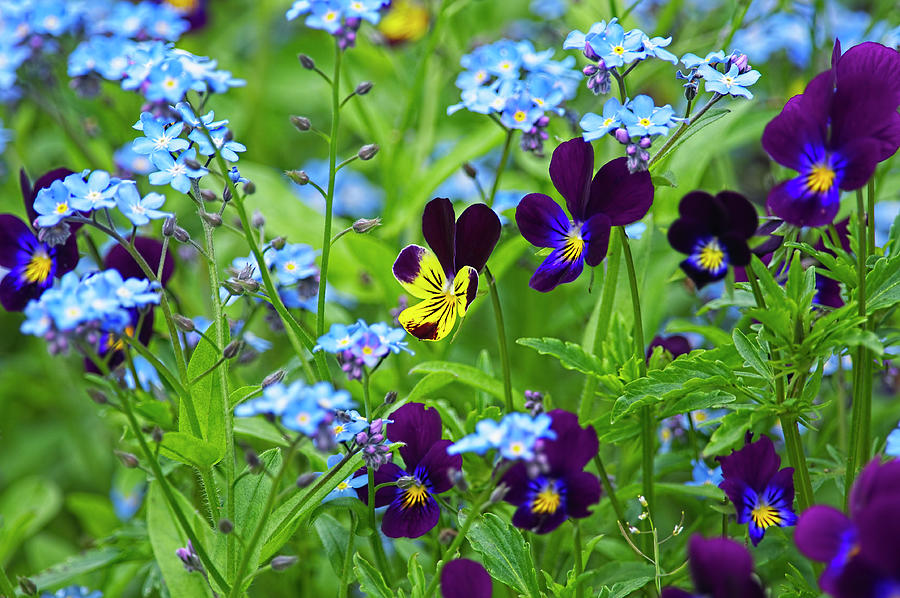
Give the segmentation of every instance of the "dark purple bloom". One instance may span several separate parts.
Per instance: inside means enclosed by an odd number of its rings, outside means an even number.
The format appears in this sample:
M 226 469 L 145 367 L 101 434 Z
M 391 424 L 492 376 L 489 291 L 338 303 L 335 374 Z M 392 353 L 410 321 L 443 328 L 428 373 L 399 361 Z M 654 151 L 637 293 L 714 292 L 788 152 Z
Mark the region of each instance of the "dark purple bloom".
M 408 403 L 391 414 L 392 424 L 387 425 L 387 435 L 390 441 L 406 443 L 399 451 L 404 463 L 404 469 L 393 463 L 382 464 L 374 474 L 376 485 L 392 482 L 398 484 L 375 491 L 375 507 L 387 506 L 382 523 L 382 530 L 386 536 L 393 538 L 405 537 L 412 538 L 420 537 L 437 525 L 440 515 L 440 507 L 433 496 L 450 490 L 453 485 L 452 473 L 462 469 L 462 455 L 448 455 L 446 450 L 452 441 L 441 439 L 442 423 L 439 413 L 434 409 L 427 409 L 422 403 Z M 368 487 L 361 487 L 357 491 L 361 500 L 368 503 Z M 365 469 L 359 471 L 360 475 L 365 475 Z
M 52 286 L 55 277 L 59 277 L 75 268 L 79 259 L 76 236 L 72 234 L 74 227 L 70 227 L 64 241 L 54 245 L 50 239 L 42 238 L 40 230 L 36 230 L 12 214 L 0 214 L 0 266 L 9 270 L 0 283 L 0 302 L 7 311 L 22 311 L 30 300 L 38 298 L 48 288 Z M 39 189 L 49 187 L 53 181 L 65 178 L 71 171 L 60 168 L 43 175 L 32 186 L 24 170 L 19 175 L 26 212 L 32 223 L 37 217 L 32 204 Z
M 409 245 L 402 250 L 393 265 L 393 275 L 409 294 L 424 300 L 402 311 L 398 318 L 401 325 L 411 334 L 422 340 L 441 340 L 452 330 L 458 317 L 463 317 L 477 293 L 478 274 L 484 267 L 500 236 L 501 225 L 496 213 L 485 204 L 477 204 L 467 207 L 457 221 L 451 201 L 445 198 L 435 198 L 426 205 L 422 219 L 423 236 L 430 249 L 416 245 Z
M 743 448 L 725 457 L 718 457 L 724 479 L 719 485 L 734 505 L 738 523 L 747 523 L 750 537 L 755 546 L 760 542 L 768 528 L 772 526 L 786 527 L 796 524 L 797 517 L 793 510 L 794 493 L 793 468 L 779 469 L 781 461 L 770 438 L 763 434 L 757 442 L 751 442 L 752 433 L 748 433 Z
M 751 555 L 742 544 L 726 538 L 717 538 L 705 539 L 698 535 L 693 535 L 690 540 L 688 548 L 688 559 L 695 590 L 693 594 L 677 588 L 665 588 L 662 593 L 662 598 L 763 598 L 765 593 L 753 575 L 753 563 Z
M 687 338 L 681 335 L 672 335 L 667 337 L 659 336 L 654 337 L 649 346 L 645 357 L 649 359 L 652 354 L 655 347 L 659 346 L 671 354 L 672 358 L 676 358 L 681 355 L 689 353 L 692 349 L 690 343 Z
M 766 205 L 771 212 L 796 226 L 823 226 L 832 222 L 839 209 L 840 191 L 857 189 L 866 184 L 878 164 L 895 153 L 900 145 L 900 115 L 896 112 L 900 103 L 900 55 L 896 50 L 871 42 L 855 45 L 842 56 L 840 44 L 836 41 L 830 69 L 816 76 L 801 94 L 790 99 L 779 114 L 766 126 L 762 139 L 762 146 L 776 162 L 799 172 L 797 177 L 781 183 L 770 191 Z
M 589 507 L 600 501 L 601 489 L 598 477 L 582 470 L 598 451 L 598 442 L 596 431 L 591 427 L 583 428 L 579 426 L 577 416 L 564 410 L 555 410 L 548 413 L 552 420 L 551 428 L 556 434 L 556 439 L 543 441 L 536 464 L 518 462 L 509 469 L 501 480 L 509 489 L 504 498 L 508 502 L 518 507 L 512 519 L 513 525 L 541 534 L 554 530 L 569 517 L 582 518 L 590 514 Z
M 702 191 L 693 191 L 683 197 L 679 205 L 679 217 L 671 226 L 668 232 L 668 239 L 673 248 L 689 256 L 679 265 L 698 287 L 724 278 L 729 266 L 745 266 L 750 263 L 751 253 L 747 243 L 757 230 L 758 217 L 752 204 L 740 194 L 729 191 L 723 191 L 714 196 Z
M 545 194 L 531 193 L 522 199 L 516 210 L 516 222 L 523 237 L 535 246 L 554 249 L 530 279 L 529 285 L 536 290 L 546 293 L 560 284 L 574 281 L 582 272 L 584 263 L 592 267 L 596 266 L 606 257 L 611 226 L 623 226 L 637 221 L 644 217 L 652 203 L 654 190 L 649 172 L 629 173 L 626 158 L 615 159 L 606 164 L 594 175 L 594 155 L 592 146 L 579 137 L 560 144 L 553 153 L 549 169 L 552 182 L 566 202 L 572 221 L 555 201 Z
M 492 592 L 492 584 L 491 577 L 480 563 L 467 559 L 460 558 L 449 561 L 443 568 L 441 572 L 441 591 L 443 598 L 491 598 Z
M 798 520 L 795 541 L 800 552 L 809 558 L 828 564 L 819 581 L 821 589 L 836 598 L 881 598 L 895 595 L 900 589 L 900 550 L 896 541 L 900 534 L 900 520 L 896 515 L 900 506 L 900 461 L 893 460 L 884 464 L 876 457 L 861 472 L 851 491 L 849 505 L 849 517 L 831 506 L 817 505 L 806 510 Z

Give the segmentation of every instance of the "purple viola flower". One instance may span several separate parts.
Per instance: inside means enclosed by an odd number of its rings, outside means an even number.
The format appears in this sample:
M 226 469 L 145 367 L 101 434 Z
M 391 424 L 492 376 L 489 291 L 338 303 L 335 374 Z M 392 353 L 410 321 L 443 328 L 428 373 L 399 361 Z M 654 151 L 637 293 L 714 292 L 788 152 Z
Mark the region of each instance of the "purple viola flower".
M 819 580 L 820 589 L 836 598 L 879 598 L 892 595 L 900 589 L 900 553 L 896 540 L 900 532 L 900 521 L 896 516 L 900 503 L 900 461 L 892 460 L 883 464 L 877 456 L 863 469 L 852 488 L 849 503 L 849 516 L 831 506 L 817 505 L 805 510 L 798 522 L 794 539 L 800 552 L 809 558 L 828 564 Z
M 770 191 L 767 200 L 768 210 L 794 226 L 823 226 L 831 223 L 838 212 L 841 192 L 860 188 L 870 179 L 878 163 L 892 156 L 900 146 L 900 82 L 900 54 L 895 50 L 873 42 L 868 42 L 853 47 L 842 56 L 839 42 L 835 44 L 831 69 L 817 75 L 807 86 L 804 92 L 790 99 L 779 114 L 765 128 L 762 139 L 763 147 L 774 161 L 798 172 L 798 176 L 779 184 Z
M 598 451 L 598 442 L 596 431 L 591 427 L 583 428 L 579 426 L 576 415 L 563 410 L 554 410 L 549 413 L 552 423 L 551 428 L 557 437 L 553 440 L 544 439 L 537 462 L 542 466 L 537 468 L 518 462 L 509 469 L 501 480 L 509 489 L 505 497 L 506 501 L 518 507 L 511 522 L 516 526 L 540 534 L 551 532 L 558 527 L 569 517 L 582 518 L 590 515 L 589 507 L 600 501 L 601 487 L 597 477 L 582 470 Z
M 528 286 L 541 292 L 548 292 L 560 284 L 574 281 L 582 272 L 584 263 L 592 267 L 598 265 L 606 256 L 611 227 L 630 224 L 643 218 L 652 204 L 654 189 L 648 172 L 633 173 L 628 172 L 627 158 L 618 158 L 607 163 L 594 175 L 594 155 L 592 146 L 579 137 L 560 144 L 553 153 L 549 170 L 554 186 L 565 199 L 572 221 L 554 200 L 541 193 L 529 193 L 520 202 L 516 211 L 516 222 L 523 237 L 535 246 L 554 249 L 532 276 Z
M 416 245 L 409 245 L 402 250 L 393 265 L 393 274 L 402 287 L 411 295 L 424 300 L 399 314 L 399 323 L 411 334 L 421 340 L 437 341 L 448 335 L 455 325 L 457 317 L 464 317 L 469 304 L 475 299 L 478 283 L 478 274 L 484 267 L 500 236 L 501 225 L 496 213 L 484 204 L 475 204 L 465 209 L 457 221 L 451 201 L 445 198 L 435 198 L 426 205 L 422 219 L 423 236 L 430 249 Z
M 376 486 L 383 483 L 396 482 L 396 486 L 385 487 L 377 491 L 374 498 L 376 507 L 388 507 L 384 514 L 382 530 L 386 536 L 393 538 L 405 537 L 412 538 L 420 537 L 437 525 L 440 517 L 440 508 L 434 496 L 450 490 L 453 485 L 451 473 L 462 469 L 462 455 L 447 455 L 447 448 L 452 441 L 441 439 L 442 423 L 439 413 L 434 409 L 427 409 L 422 403 L 410 403 L 398 408 L 391 416 L 394 422 L 387 427 L 387 435 L 390 441 L 406 443 L 399 451 L 404 463 L 404 469 L 393 463 L 382 464 L 374 474 Z M 368 489 L 363 486 L 357 491 L 361 499 L 368 504 Z M 364 476 L 364 469 L 358 473 Z
M 676 358 L 681 355 L 689 353 L 692 349 L 689 340 L 685 337 L 681 335 L 673 335 L 666 337 L 657 335 L 652 340 L 647 350 L 646 357 L 649 361 L 655 347 L 660 346 L 672 356 L 672 358 Z
M 679 205 L 679 217 L 668 230 L 668 239 L 673 248 L 689 256 L 681 264 L 681 268 L 692 280 L 699 287 L 724 278 L 729 266 L 745 266 L 750 263 L 751 253 L 747 243 L 757 230 L 758 217 L 752 204 L 740 194 L 726 190 L 714 196 L 702 191 L 693 191 L 684 196 Z
M 747 522 L 750 538 L 755 546 L 761 541 L 767 529 L 773 526 L 785 527 L 795 525 L 797 517 L 793 510 L 794 493 L 793 468 L 779 469 L 781 461 L 770 438 L 763 434 L 757 442 L 751 442 L 752 433 L 748 432 L 743 448 L 725 457 L 716 457 L 721 466 L 724 479 L 719 485 L 734 505 L 739 525 Z
M 8 311 L 23 311 L 30 300 L 38 298 L 48 288 L 52 286 L 53 280 L 74 269 L 80 259 L 75 235 L 70 233 L 77 226 L 64 224 L 67 233 L 63 243 L 52 245 L 50 235 L 41 234 L 53 229 L 34 229 L 13 214 L 0 214 L 0 266 L 9 270 L 0 282 L 0 304 Z M 19 176 L 26 209 L 30 220 L 34 222 L 38 217 L 33 206 L 38 192 L 71 174 L 70 170 L 60 169 L 49 172 L 38 179 L 33 187 L 23 170 Z
M 690 538 L 688 549 L 688 560 L 695 591 L 694 593 L 671 587 L 663 589 L 661 598 L 763 598 L 765 594 L 762 588 L 753 575 L 753 563 L 751 555 L 742 544 L 726 538 L 715 538 L 705 539 L 697 534 Z
M 490 576 L 481 564 L 469 559 L 458 558 L 447 562 L 440 574 L 441 593 L 444 598 L 492 598 L 492 581 Z

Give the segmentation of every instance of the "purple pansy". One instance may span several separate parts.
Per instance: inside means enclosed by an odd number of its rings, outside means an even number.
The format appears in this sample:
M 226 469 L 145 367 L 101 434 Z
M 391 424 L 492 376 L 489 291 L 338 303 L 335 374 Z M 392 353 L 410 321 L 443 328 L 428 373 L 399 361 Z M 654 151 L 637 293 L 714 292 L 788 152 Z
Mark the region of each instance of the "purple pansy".
M 729 266 L 745 266 L 750 263 L 751 253 L 747 243 L 757 230 L 758 217 L 752 204 L 740 194 L 729 191 L 723 191 L 714 196 L 702 191 L 693 191 L 684 196 L 679 205 L 679 217 L 671 226 L 668 232 L 668 239 L 673 248 L 689 256 L 679 265 L 698 287 L 724 278 Z
M 768 528 L 774 526 L 784 527 L 795 525 L 797 517 L 793 510 L 794 493 L 793 468 L 779 469 L 781 461 L 770 438 L 763 434 L 757 442 L 751 442 L 752 433 L 748 432 L 745 441 L 745 446 L 725 457 L 716 457 L 721 466 L 724 479 L 719 485 L 734 505 L 738 524 L 747 523 L 751 541 L 756 545 L 760 542 Z
M 690 538 L 688 549 L 688 560 L 695 591 L 691 593 L 677 588 L 664 588 L 660 598 L 763 598 L 765 593 L 753 575 L 753 563 L 751 555 L 742 544 L 726 538 L 715 538 L 705 539 L 697 534 Z
M 895 595 L 900 589 L 900 550 L 896 541 L 900 533 L 900 520 L 896 516 L 900 503 L 900 461 L 893 460 L 882 464 L 877 456 L 863 469 L 852 488 L 849 501 L 849 516 L 830 506 L 816 505 L 804 511 L 797 524 L 795 539 L 798 548 L 807 558 L 828 564 L 819 580 L 820 589 L 836 598 L 878 598 Z
M 446 563 L 440 574 L 441 593 L 444 598 L 491 598 L 492 592 L 492 584 L 491 577 L 480 563 L 469 559 L 457 558 Z
M 505 497 L 506 501 L 518 507 L 512 519 L 513 525 L 541 534 L 553 531 L 569 517 L 582 518 L 590 515 L 589 507 L 600 501 L 601 487 L 597 477 L 582 470 L 598 451 L 598 438 L 593 427 L 581 428 L 576 415 L 563 410 L 554 410 L 549 413 L 552 423 L 551 428 L 556 435 L 554 440 L 544 440 L 540 450 L 540 461 L 545 467 L 535 469 L 522 462 L 516 462 L 503 476 L 502 481 L 509 489 Z
M 652 204 L 654 191 L 649 172 L 629 173 L 626 158 L 618 158 L 607 163 L 594 175 L 594 155 L 592 146 L 579 137 L 560 144 L 553 153 L 549 170 L 554 186 L 565 199 L 572 221 L 556 202 L 545 194 L 533 193 L 526 195 L 516 209 L 516 222 L 523 237 L 537 247 L 552 248 L 551 252 L 531 278 L 529 284 L 535 291 L 548 292 L 560 284 L 574 281 L 581 273 L 585 263 L 592 267 L 598 265 L 606 255 L 612 226 L 623 226 L 641 220 Z
M 8 311 L 22 311 L 30 300 L 40 297 L 43 292 L 53 284 L 53 280 L 74 269 L 80 259 L 73 229 L 80 225 L 69 225 L 69 234 L 62 244 L 51 245 L 49 237 L 44 241 L 40 229 L 35 230 L 13 214 L 0 214 L 0 266 L 9 270 L 0 282 L 0 304 Z M 33 206 L 38 191 L 48 187 L 55 181 L 63 179 L 73 172 L 66 169 L 58 169 L 45 174 L 36 181 L 33 188 L 24 170 L 19 175 L 25 207 L 30 221 L 34 222 L 38 217 Z
M 672 335 L 665 337 L 657 335 L 653 339 L 647 349 L 646 357 L 649 361 L 655 347 L 661 347 L 670 354 L 672 358 L 676 358 L 681 355 L 690 353 L 692 349 L 689 340 L 685 337 L 681 335 Z
M 900 54 L 895 50 L 873 42 L 858 44 L 841 56 L 840 42 L 836 42 L 830 69 L 816 76 L 801 94 L 791 98 L 780 113 L 765 128 L 761 143 L 774 161 L 799 173 L 797 177 L 780 183 L 770 191 L 766 205 L 771 212 L 796 226 L 823 226 L 831 223 L 838 212 L 841 190 L 855 190 L 866 184 L 878 164 L 895 153 L 900 145 L 900 114 L 896 111 L 900 103 Z
M 388 507 L 384 514 L 382 530 L 386 536 L 393 538 L 405 537 L 412 538 L 420 537 L 437 525 L 440 517 L 440 508 L 434 496 L 450 490 L 453 485 L 451 473 L 462 469 L 462 455 L 448 455 L 446 450 L 452 441 L 442 439 L 442 420 L 436 409 L 427 409 L 422 403 L 409 403 L 396 410 L 391 416 L 394 422 L 387 427 L 387 434 L 389 441 L 406 443 L 399 451 L 404 463 L 404 469 L 393 463 L 387 463 L 380 466 L 374 474 L 376 485 L 393 482 L 398 484 L 375 491 L 375 507 Z M 368 504 L 368 488 L 362 487 L 357 491 L 361 499 Z

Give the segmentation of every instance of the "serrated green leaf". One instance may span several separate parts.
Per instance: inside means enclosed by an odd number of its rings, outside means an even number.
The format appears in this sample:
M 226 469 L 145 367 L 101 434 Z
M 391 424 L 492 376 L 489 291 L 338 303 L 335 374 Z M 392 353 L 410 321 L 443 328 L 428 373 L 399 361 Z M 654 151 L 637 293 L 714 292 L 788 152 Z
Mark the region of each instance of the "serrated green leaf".
M 200 469 L 206 469 L 212 466 L 221 458 L 220 451 L 212 444 L 185 432 L 167 432 L 163 437 L 160 447 L 160 453 L 169 458 Z
M 388 586 L 379 570 L 371 564 L 358 553 L 354 554 L 354 567 L 362 592 L 369 598 L 394 598 L 394 593 Z
M 762 349 L 754 337 L 753 339 L 748 338 L 742 331 L 736 328 L 733 332 L 732 338 L 736 349 L 743 358 L 746 365 L 750 366 L 768 381 L 773 379 L 774 374 L 768 360 L 768 356 L 764 354 Z
M 668 403 L 658 417 L 666 418 L 678 414 L 686 413 L 703 409 L 708 409 L 721 407 L 735 401 L 736 397 L 732 394 L 721 390 L 714 390 L 710 392 L 704 391 L 692 392 L 672 403 Z
M 215 463 L 225 455 L 225 421 L 220 375 L 216 370 L 203 376 L 189 388 L 199 424 L 202 439 L 211 445 L 216 451 Z M 213 367 L 222 355 L 212 343 L 201 337 L 191 356 L 187 369 L 188 379 L 193 380 L 199 377 Z M 187 412 L 187 406 L 183 400 L 179 408 L 179 432 L 194 435 Z M 227 360 L 221 363 L 218 367 L 227 367 Z M 229 342 L 226 334 L 225 343 Z
M 900 254 L 890 257 L 883 257 L 877 260 L 874 267 L 866 276 L 866 310 L 870 314 L 878 310 L 890 307 L 900 302 Z
M 471 525 L 468 537 L 470 544 L 482 557 L 482 563 L 492 577 L 514 589 L 514 590 L 531 598 L 540 598 L 540 592 L 534 563 L 531 556 L 530 546 L 523 538 L 521 532 L 496 514 L 488 513 L 478 517 Z M 464 522 L 464 515 L 460 514 L 460 524 Z
M 424 598 L 424 590 L 426 586 L 425 575 L 423 570 L 417 559 L 419 553 L 415 553 L 410 556 L 408 563 L 408 576 L 411 586 L 411 598 Z
M 729 414 L 722 418 L 720 425 L 712 434 L 708 443 L 703 452 L 703 457 L 712 457 L 720 454 L 729 448 L 731 448 L 743 439 L 751 424 L 747 411 L 737 411 Z
M 605 374 L 600 360 L 594 355 L 587 353 L 580 345 L 550 337 L 542 338 L 519 338 L 515 343 L 534 349 L 540 354 L 555 357 L 565 369 L 575 370 L 585 374 L 597 376 Z

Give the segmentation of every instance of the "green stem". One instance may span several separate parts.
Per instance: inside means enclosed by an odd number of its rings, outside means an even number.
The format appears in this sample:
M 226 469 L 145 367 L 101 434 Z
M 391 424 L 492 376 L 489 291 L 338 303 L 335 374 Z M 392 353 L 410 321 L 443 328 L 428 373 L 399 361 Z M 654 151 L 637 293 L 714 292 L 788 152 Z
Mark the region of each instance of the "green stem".
M 668 150 L 684 133 L 691 125 L 697 122 L 705 113 L 710 108 L 724 96 L 716 92 L 713 97 L 698 111 L 691 117 L 689 121 L 683 123 L 673 135 L 669 137 L 662 147 L 650 158 L 648 165 L 650 168 L 664 156 Z
M 875 255 L 875 221 L 875 182 L 873 177 L 868 181 L 867 188 L 867 218 L 866 222 L 867 226 L 867 245 L 868 255 Z
M 609 328 L 615 301 L 621 256 L 618 246 L 619 240 L 618 235 L 613 235 L 610 239 L 606 262 L 607 264 L 603 287 L 599 300 L 599 311 L 594 336 L 584 347 L 586 351 L 596 356 L 606 337 Z M 586 423 L 590 418 L 594 395 L 598 384 L 597 378 L 589 375 L 585 380 L 580 400 L 578 418 L 580 422 Z
M 619 91 L 620 99 L 621 103 L 625 104 L 627 97 L 627 89 L 625 81 L 624 76 L 619 74 L 617 70 L 614 68 L 609 71 L 616 80 Z
M 511 380 L 511 370 L 501 304 L 500 301 L 496 281 L 489 269 L 485 266 L 484 272 L 488 282 L 488 286 L 491 296 L 497 329 L 498 341 L 503 372 L 504 392 L 505 407 L 507 412 L 511 413 L 514 409 Z
M 622 506 L 617 497 L 604 465 L 598 453 L 593 458 L 594 463 L 599 473 L 604 491 L 609 499 L 621 528 L 628 534 L 628 523 Z
M 422 594 L 424 598 L 431 598 L 433 595 L 440 581 L 440 575 L 442 570 L 448 559 L 454 555 L 459 548 L 466 537 L 471 526 L 477 518 L 479 518 L 483 510 L 487 505 L 489 500 L 489 496 L 492 489 L 488 488 L 477 503 L 475 507 L 468 513 L 462 526 L 447 549 L 443 552 L 440 559 L 436 565 L 436 570 L 434 575 Z
M 342 51 L 336 39 L 335 47 L 334 72 L 332 80 L 332 117 L 329 150 L 329 172 L 328 191 L 326 199 L 322 254 L 320 273 L 320 285 L 318 291 L 318 305 L 316 317 L 316 338 L 324 336 L 325 320 L 325 293 L 331 245 L 331 235 L 335 186 L 337 150 L 337 137 L 340 114 L 340 74 Z
M 339 598 L 346 598 L 348 594 L 350 565 L 352 558 L 354 543 L 354 538 L 356 530 L 356 515 L 352 510 L 350 513 L 350 523 L 347 546 L 344 557 L 344 561 L 342 567 L 339 594 Z
M 244 548 L 231 591 L 227 594 L 229 598 L 235 598 L 241 594 L 245 574 L 251 558 L 266 526 L 274 506 L 275 500 L 279 492 L 279 486 L 292 461 L 293 456 L 299 442 L 304 436 L 298 436 L 289 446 L 286 455 L 273 481 L 269 494 L 251 538 Z
M 370 537 L 372 548 L 376 558 L 377 563 L 380 569 L 387 574 L 390 570 L 388 561 L 381 541 L 381 537 L 377 530 L 377 521 L 375 511 L 375 496 L 377 491 L 374 481 L 374 471 L 371 467 L 367 467 L 367 495 L 369 498 L 368 502 L 369 524 L 373 531 Z M 364 367 L 362 383 L 364 395 L 364 402 L 366 413 L 366 418 L 371 422 L 373 410 L 371 405 L 370 382 L 370 374 Z
M 581 529 L 579 523 L 573 519 L 572 522 L 574 529 L 574 552 L 575 594 L 575 598 L 583 598 L 584 594 L 584 589 L 582 584 L 577 580 L 584 571 L 583 547 Z
M 4 596 L 8 598 L 15 598 L 16 592 L 6 573 L 4 568 L 0 564 L 0 592 Z
M 507 164 L 515 131 L 515 129 L 508 129 L 501 158 L 487 202 L 489 207 L 492 206 L 495 196 L 498 190 L 501 178 Z
M 813 492 L 808 468 L 796 418 L 788 416 L 781 416 L 782 428 L 791 463 L 800 479 L 798 486 L 798 499 L 799 511 L 803 512 L 813 504 Z

